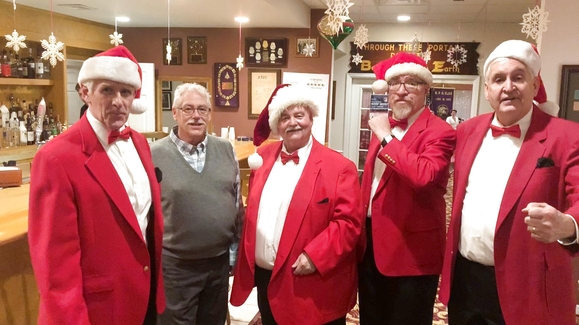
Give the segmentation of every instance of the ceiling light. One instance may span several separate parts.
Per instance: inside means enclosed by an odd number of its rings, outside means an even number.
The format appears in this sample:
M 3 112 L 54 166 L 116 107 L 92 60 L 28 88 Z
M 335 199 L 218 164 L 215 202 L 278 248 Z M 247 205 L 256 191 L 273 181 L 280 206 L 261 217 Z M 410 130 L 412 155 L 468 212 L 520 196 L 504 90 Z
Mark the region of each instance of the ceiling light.
M 410 16 L 406 15 L 399 15 L 397 18 L 398 21 L 409 21 L 411 19 Z
M 115 17 L 115 20 L 119 22 L 129 22 L 130 20 L 130 18 L 125 16 L 117 16 L 119 17 Z
M 249 22 L 249 18 L 240 16 L 239 17 L 235 17 L 234 20 L 239 23 L 245 23 Z

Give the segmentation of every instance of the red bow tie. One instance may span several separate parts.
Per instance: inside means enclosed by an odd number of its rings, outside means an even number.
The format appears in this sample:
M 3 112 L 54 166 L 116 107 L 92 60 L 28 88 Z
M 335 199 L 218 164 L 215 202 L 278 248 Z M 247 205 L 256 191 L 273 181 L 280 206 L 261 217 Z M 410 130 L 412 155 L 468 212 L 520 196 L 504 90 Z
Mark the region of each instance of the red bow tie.
M 131 130 L 129 127 L 125 127 L 123 131 L 114 130 L 109 133 L 108 138 L 108 144 L 112 144 L 114 142 L 119 139 L 125 140 L 125 141 L 129 139 L 131 134 Z
M 508 127 L 502 128 L 504 127 L 500 127 L 493 125 L 490 126 L 492 133 L 492 137 L 496 137 L 500 136 L 504 134 L 510 135 L 516 138 L 520 138 L 521 134 L 521 131 L 519 125 L 515 125 Z
M 280 155 L 282 164 L 284 165 L 289 161 L 293 161 L 297 166 L 299 163 L 299 158 L 298 153 L 296 150 L 294 153 L 290 154 L 288 154 L 282 151 Z
M 389 122 L 392 129 L 397 126 L 401 128 L 402 130 L 406 130 L 406 129 L 408 125 L 408 120 L 406 119 L 399 120 L 395 120 L 393 117 L 389 116 Z

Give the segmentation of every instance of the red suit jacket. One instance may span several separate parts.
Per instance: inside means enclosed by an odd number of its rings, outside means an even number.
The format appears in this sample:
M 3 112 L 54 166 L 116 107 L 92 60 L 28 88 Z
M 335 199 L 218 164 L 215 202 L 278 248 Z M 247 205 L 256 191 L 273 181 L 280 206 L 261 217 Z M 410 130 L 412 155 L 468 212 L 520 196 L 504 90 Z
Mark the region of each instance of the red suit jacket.
M 363 217 L 357 171 L 353 163 L 338 153 L 325 147 L 313 140 L 311 152 L 294 192 L 287 214 L 268 291 L 269 302 L 273 315 L 279 324 L 319 325 L 344 316 L 355 305 L 357 288 L 357 267 L 355 247 L 361 233 Z M 259 204 L 264 185 L 282 148 L 282 141 L 257 149 L 264 161 L 263 166 L 251 173 L 250 188 L 245 222 L 241 239 L 233 286 L 230 300 L 233 305 L 238 306 L 244 303 L 254 286 L 256 230 Z M 302 252 L 306 252 L 318 270 L 309 275 L 295 276 L 291 266 Z
M 29 210 L 29 242 L 32 262 L 40 293 L 40 302 L 39 324 L 96 324 L 142 325 L 147 310 L 151 279 L 151 264 L 149 253 L 127 194 L 120 179 L 85 115 L 71 128 L 48 143 L 37 152 L 32 164 Z M 132 132 L 132 139 L 147 173 L 151 187 L 152 202 L 150 211 L 149 228 L 154 227 L 154 240 L 148 243 L 154 250 L 157 299 L 157 310 L 160 314 L 164 310 L 165 302 L 161 270 L 161 257 L 163 222 L 160 200 L 160 188 L 157 181 L 148 144 L 145 138 L 137 132 Z
M 545 202 L 578 219 L 579 213 L 579 124 L 552 117 L 534 106 L 531 123 L 508 181 L 500 208 L 495 232 L 494 249 L 495 269 L 499 300 L 506 324 L 568 325 L 575 324 L 574 284 L 572 278 L 571 256 L 578 251 L 579 245 L 563 246 L 558 243 L 542 244 L 531 237 L 524 222 L 526 215 L 521 211 L 531 202 Z M 440 292 L 441 301 L 448 304 L 453 268 L 460 240 L 461 213 L 471 167 L 494 115 L 484 114 L 461 124 L 458 129 L 454 186 L 454 199 Z M 536 167 L 540 157 L 550 158 L 555 164 L 551 167 Z
M 372 202 L 372 229 L 375 261 L 378 269 L 384 276 L 408 276 L 441 274 L 445 239 L 446 206 L 444 197 L 449 176 L 449 166 L 455 143 L 455 130 L 439 117 L 432 114 L 427 106 L 409 128 L 401 141 L 393 140 L 381 149 L 380 141 L 373 135 L 370 143 L 362 180 L 362 192 L 365 211 L 367 216 L 374 168 L 378 154 L 381 162 L 386 164 L 386 169 L 380 181 Z M 362 235 L 361 250 L 365 248 L 366 238 Z

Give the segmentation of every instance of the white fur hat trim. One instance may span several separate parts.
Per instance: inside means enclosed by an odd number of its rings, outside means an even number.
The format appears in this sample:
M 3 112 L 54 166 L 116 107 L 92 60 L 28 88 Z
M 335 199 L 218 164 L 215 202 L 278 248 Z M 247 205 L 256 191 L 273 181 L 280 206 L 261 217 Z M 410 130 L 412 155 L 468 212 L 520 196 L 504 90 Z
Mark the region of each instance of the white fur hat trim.
M 270 128 L 274 134 L 277 134 L 277 125 L 283 111 L 289 107 L 296 105 L 307 106 L 311 108 L 312 118 L 318 116 L 319 112 L 319 108 L 312 99 L 316 96 L 312 94 L 308 87 L 292 85 L 290 86 L 279 89 L 268 107 L 269 114 L 269 118 L 268 120 Z
M 431 72 L 425 67 L 421 65 L 414 63 L 409 62 L 407 63 L 399 63 L 392 66 L 386 71 L 385 76 L 385 80 L 388 81 L 397 76 L 408 74 L 416 75 L 417 76 L 429 85 L 433 84 L 432 83 L 433 79 Z
M 538 75 L 541 69 L 541 58 L 530 43 L 520 40 L 507 40 L 496 47 L 486 60 L 484 66 L 484 75 L 487 77 L 489 66 L 495 60 L 501 58 L 509 58 L 517 60 L 525 64 L 530 70 L 535 77 Z

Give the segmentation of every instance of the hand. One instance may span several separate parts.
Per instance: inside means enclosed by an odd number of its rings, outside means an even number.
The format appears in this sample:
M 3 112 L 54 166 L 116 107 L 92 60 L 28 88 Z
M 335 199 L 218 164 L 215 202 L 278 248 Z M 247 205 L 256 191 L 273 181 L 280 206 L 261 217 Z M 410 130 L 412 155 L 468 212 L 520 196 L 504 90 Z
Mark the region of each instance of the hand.
M 545 203 L 541 203 L 531 202 L 521 211 L 529 215 L 523 220 L 527 226 L 527 230 L 531 233 L 531 237 L 543 243 L 551 243 L 559 240 L 577 236 L 575 235 L 575 225 L 571 217 L 564 214 L 553 207 Z
M 293 264 L 292 267 L 294 270 L 294 275 L 307 275 L 312 273 L 316 271 L 316 267 L 315 266 L 310 259 L 308 255 L 304 252 L 305 253 L 301 253 Z
M 390 123 L 388 117 L 388 113 L 384 112 L 372 112 L 370 120 L 369 118 L 368 124 L 370 129 L 376 136 L 380 142 L 385 137 L 391 133 L 391 128 Z

